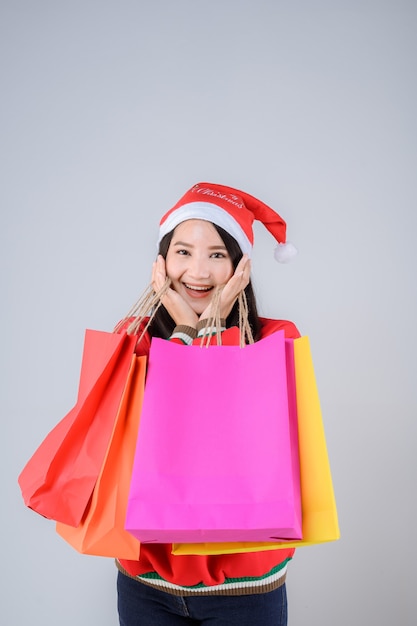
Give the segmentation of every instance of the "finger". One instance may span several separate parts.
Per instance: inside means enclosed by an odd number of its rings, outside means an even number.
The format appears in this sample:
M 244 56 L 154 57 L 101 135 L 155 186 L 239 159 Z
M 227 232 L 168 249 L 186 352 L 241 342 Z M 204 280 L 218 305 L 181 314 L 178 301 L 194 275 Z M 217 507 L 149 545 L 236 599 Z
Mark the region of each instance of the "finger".
M 164 274 L 166 274 L 166 265 L 165 260 L 162 255 L 158 255 L 156 262 L 157 269 Z
M 245 288 L 249 282 L 250 278 L 251 262 L 247 255 L 244 255 L 237 266 L 234 274 L 227 284 L 233 289 L 239 291 Z
M 251 267 L 251 260 L 248 258 L 243 269 L 243 277 L 246 284 L 245 286 L 247 285 L 250 279 Z
M 166 280 L 166 276 L 165 261 L 161 255 L 158 255 L 157 260 L 153 263 L 152 278 L 152 285 L 156 291 L 162 288 Z
M 236 268 L 235 273 L 238 273 L 245 270 L 248 266 L 248 264 L 250 269 L 250 260 L 247 254 L 244 254 L 240 260 Z

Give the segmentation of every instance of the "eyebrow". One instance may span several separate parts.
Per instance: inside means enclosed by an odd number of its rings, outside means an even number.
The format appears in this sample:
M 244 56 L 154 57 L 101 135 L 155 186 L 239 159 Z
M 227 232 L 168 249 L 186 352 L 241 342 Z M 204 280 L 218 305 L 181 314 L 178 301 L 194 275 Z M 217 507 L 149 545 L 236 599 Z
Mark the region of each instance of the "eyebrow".
M 185 242 L 180 241 L 177 241 L 173 242 L 174 247 L 175 246 L 179 246 L 191 248 L 195 248 L 192 244 Z M 210 250 L 227 250 L 226 246 L 224 245 L 216 245 L 212 246 L 208 246 Z

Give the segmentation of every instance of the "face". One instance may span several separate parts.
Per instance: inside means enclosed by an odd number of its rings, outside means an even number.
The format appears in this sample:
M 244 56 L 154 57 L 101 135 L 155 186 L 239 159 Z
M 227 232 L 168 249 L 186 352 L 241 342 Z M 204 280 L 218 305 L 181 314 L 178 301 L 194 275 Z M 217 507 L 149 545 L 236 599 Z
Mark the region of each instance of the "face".
M 192 219 L 184 222 L 176 227 L 169 247 L 166 259 L 166 269 L 168 277 L 172 279 L 172 288 L 180 294 L 198 315 L 204 311 L 212 299 L 215 287 L 223 285 L 230 279 L 234 272 L 232 261 L 223 241 L 214 226 L 209 222 L 202 220 Z

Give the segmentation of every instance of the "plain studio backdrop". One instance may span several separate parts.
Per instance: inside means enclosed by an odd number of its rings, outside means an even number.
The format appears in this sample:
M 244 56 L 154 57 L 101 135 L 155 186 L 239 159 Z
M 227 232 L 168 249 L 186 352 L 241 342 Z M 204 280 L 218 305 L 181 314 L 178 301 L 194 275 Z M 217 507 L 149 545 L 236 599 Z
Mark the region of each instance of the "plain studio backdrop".
M 119 0 L 46 1 L 4 0 L 0 3 L 1 97 L 2 376 L 1 531 L 3 566 L 0 609 L 0 623 L 10 626 L 41 625 L 116 626 L 115 566 L 111 560 L 79 555 L 55 533 L 54 525 L 24 507 L 16 477 L 41 440 L 75 403 L 85 328 L 111 330 L 149 282 L 159 219 L 193 183 L 203 180 L 239 187 L 265 200 L 288 221 L 288 237 L 300 250 L 295 262 L 282 266 L 273 261 L 274 240 L 258 225 L 252 275 L 263 315 L 293 320 L 311 340 L 343 537 L 335 543 L 299 549 L 288 571 L 290 626 L 415 625 L 415 548 L 416 321 L 416 3 L 412 0 L 268 0 Z

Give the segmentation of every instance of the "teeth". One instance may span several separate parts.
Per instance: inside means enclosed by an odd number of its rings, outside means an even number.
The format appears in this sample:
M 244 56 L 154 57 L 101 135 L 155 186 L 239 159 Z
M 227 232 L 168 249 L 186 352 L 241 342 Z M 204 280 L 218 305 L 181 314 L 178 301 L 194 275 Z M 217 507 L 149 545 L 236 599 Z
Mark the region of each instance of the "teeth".
M 198 291 L 207 291 L 211 290 L 211 287 L 203 287 L 193 286 L 185 283 L 185 286 L 189 289 L 195 290 Z

